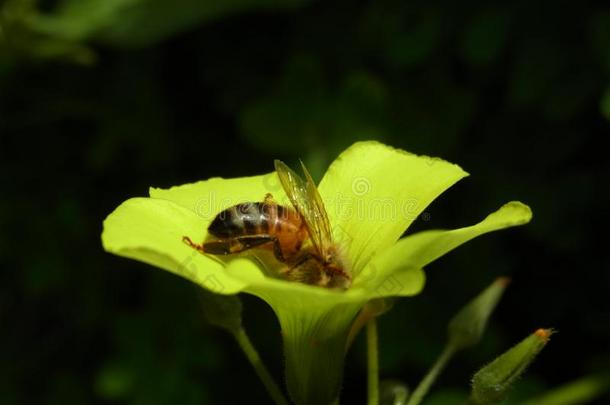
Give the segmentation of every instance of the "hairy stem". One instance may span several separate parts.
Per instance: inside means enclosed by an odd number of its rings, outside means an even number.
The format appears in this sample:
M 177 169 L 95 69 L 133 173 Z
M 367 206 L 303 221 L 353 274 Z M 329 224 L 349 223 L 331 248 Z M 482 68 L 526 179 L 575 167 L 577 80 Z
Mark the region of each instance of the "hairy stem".
M 455 350 L 452 345 L 447 345 L 439 357 L 416 388 L 410 398 L 406 405 L 419 405 L 441 372 L 445 367 L 455 352 Z
M 288 402 L 277 384 L 262 361 L 258 353 L 252 344 L 244 329 L 241 328 L 233 332 L 233 334 L 240 347 L 252 365 L 255 371 L 267 390 L 269 394 L 277 405 L 289 405 L 289 402 Z
M 367 340 L 367 352 L 368 374 L 368 405 L 379 405 L 379 382 L 378 347 L 378 339 L 376 319 L 377 318 L 373 317 L 368 321 L 366 328 Z

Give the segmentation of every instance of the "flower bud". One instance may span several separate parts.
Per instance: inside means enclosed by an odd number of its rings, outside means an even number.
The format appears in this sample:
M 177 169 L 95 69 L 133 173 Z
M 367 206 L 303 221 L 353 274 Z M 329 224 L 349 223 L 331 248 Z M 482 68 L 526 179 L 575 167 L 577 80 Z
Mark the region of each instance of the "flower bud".
M 487 321 L 492 313 L 509 283 L 510 279 L 506 277 L 500 277 L 494 281 L 491 285 L 471 301 L 456 314 L 450 322 L 448 326 L 448 335 L 449 345 L 455 350 L 460 350 L 474 345 L 478 343 L 486 327 Z
M 475 374 L 472 380 L 471 403 L 478 405 L 496 404 L 504 400 L 512 384 L 516 381 L 546 344 L 553 332 L 551 329 L 539 329 L 535 332 L 484 367 Z

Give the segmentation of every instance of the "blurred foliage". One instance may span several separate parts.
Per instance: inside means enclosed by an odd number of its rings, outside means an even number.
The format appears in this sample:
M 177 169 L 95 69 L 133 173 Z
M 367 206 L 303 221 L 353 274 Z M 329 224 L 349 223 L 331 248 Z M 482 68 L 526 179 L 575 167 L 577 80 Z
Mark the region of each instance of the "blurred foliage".
M 511 198 L 531 204 L 535 220 L 526 227 L 474 241 L 428 268 L 428 287 L 422 296 L 398 302 L 379 324 L 382 377 L 414 383 L 441 350 L 446 323 L 457 308 L 497 276 L 508 275 L 514 280 L 480 345 L 458 356 L 438 382 L 429 403 L 450 403 L 467 395 L 467 379 L 479 366 L 535 328 L 551 326 L 560 331 L 510 398 L 515 402 L 586 374 L 607 370 L 610 362 L 609 260 L 605 252 L 609 167 L 604 140 L 608 136 L 610 111 L 610 7 L 592 2 L 468 2 L 382 0 L 377 2 L 280 0 L 203 1 L 187 0 L 5 0 L 0 3 L 0 254 L 3 270 L 0 276 L 0 403 L 119 403 L 132 404 L 266 402 L 268 398 L 236 346 L 224 333 L 205 325 L 193 287 L 176 277 L 102 253 L 99 238 L 102 218 L 127 197 L 146 194 L 148 185 L 167 186 L 212 176 L 233 177 L 270 171 L 273 157 L 291 161 L 301 156 L 318 177 L 337 152 L 358 139 L 376 139 L 418 153 L 441 156 L 463 166 L 472 175 L 432 205 L 412 230 L 469 225 Z M 256 299 L 244 296 L 244 323 L 275 375 L 282 375 L 279 331 L 272 314 Z M 344 395 L 346 402 L 362 402 L 365 378 L 363 344 L 358 338 L 348 359 Z
M 85 45 L 86 40 L 118 47 L 135 47 L 150 46 L 168 37 L 193 28 L 205 22 L 217 19 L 230 14 L 249 10 L 294 8 L 308 0 L 176 0 L 169 2 L 162 0 L 64 0 L 41 2 L 40 6 L 36 0 L 6 0 L 3 10 L 3 19 L 6 25 L 5 34 L 9 40 L 13 40 L 12 30 L 17 29 L 15 41 L 27 52 L 37 57 L 72 57 L 75 61 L 83 63 L 92 63 L 94 55 Z

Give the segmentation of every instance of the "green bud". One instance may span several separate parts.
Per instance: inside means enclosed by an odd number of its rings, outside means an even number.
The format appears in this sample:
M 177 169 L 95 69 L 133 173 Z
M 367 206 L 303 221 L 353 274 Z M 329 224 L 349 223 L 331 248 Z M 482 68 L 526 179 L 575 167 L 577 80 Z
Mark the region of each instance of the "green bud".
M 242 321 L 242 306 L 241 301 L 237 295 L 223 295 L 210 292 L 209 290 L 201 289 L 200 297 L 203 313 L 207 321 L 211 324 L 225 329 L 234 333 L 241 329 Z
M 495 308 L 510 281 L 508 277 L 502 277 L 497 279 L 486 289 L 471 301 L 456 314 L 450 322 L 448 326 L 448 335 L 449 345 L 455 350 L 461 350 L 473 346 L 479 342 L 487 324 L 488 319 Z
M 539 329 L 535 332 L 484 367 L 475 374 L 472 380 L 471 403 L 478 405 L 496 404 L 504 400 L 511 386 L 523 372 L 547 343 L 553 331 L 550 329 Z

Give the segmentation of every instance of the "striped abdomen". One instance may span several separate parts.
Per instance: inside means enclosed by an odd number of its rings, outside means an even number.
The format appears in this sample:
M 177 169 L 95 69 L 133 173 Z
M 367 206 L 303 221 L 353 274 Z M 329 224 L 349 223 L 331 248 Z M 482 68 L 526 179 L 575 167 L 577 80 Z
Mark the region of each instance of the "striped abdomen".
M 305 224 L 300 215 L 295 210 L 278 205 L 261 202 L 250 202 L 233 206 L 219 213 L 208 227 L 208 232 L 217 238 L 226 239 L 236 238 L 253 235 L 267 235 L 276 238 L 282 251 L 284 258 L 288 259 L 299 251 L 303 241 L 308 235 Z

